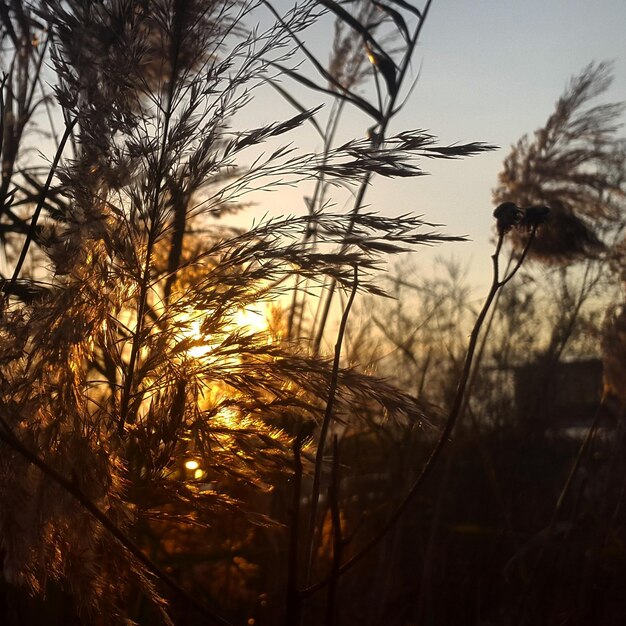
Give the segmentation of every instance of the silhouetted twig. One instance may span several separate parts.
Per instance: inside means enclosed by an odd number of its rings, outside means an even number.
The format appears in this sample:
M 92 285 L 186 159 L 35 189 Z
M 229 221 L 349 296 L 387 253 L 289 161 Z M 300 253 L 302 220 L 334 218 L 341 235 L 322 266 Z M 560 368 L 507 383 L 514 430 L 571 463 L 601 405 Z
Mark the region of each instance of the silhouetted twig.
M 505 235 L 504 231 L 499 233 L 495 251 L 492 256 L 493 272 L 492 283 L 490 289 L 472 330 L 462 370 L 455 395 L 444 427 L 436 443 L 420 473 L 403 499 L 380 529 L 368 540 L 364 546 L 341 566 L 339 572 L 341 576 L 353 567 L 374 548 L 393 526 L 397 523 L 420 490 L 447 446 L 451 435 L 458 420 L 466 389 L 477 343 L 483 323 L 499 290 L 510 281 L 521 266 L 536 235 L 537 226 L 533 225 L 525 248 L 518 261 L 509 274 L 500 279 L 499 274 L 499 258 Z M 310 586 L 301 592 L 305 598 L 328 584 L 329 578 Z

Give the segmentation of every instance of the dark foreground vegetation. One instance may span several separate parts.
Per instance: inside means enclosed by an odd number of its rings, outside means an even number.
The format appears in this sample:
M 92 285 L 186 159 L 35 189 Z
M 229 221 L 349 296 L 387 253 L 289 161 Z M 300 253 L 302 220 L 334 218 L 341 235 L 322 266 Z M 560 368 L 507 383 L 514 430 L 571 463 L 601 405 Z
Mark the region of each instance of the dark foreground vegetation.
M 611 66 L 593 63 L 572 79 L 545 126 L 512 147 L 495 190 L 493 273 L 487 293 L 477 302 L 454 263 L 434 272 L 417 271 L 401 252 L 460 239 L 409 213 L 389 218 L 366 207 L 368 188 L 401 177 L 420 177 L 424 160 L 469 157 L 494 148 L 481 142 L 443 146 L 427 131 L 393 129 L 411 85 L 411 61 L 432 2 L 305 1 L 291 8 L 272 2 L 168 0 L 0 2 L 1 49 L 0 312 L 0 623 L 14 626 L 108 624 L 387 625 L 620 625 L 626 614 L 625 436 L 624 187 L 626 144 L 616 135 L 623 106 L 603 103 Z M 305 209 L 238 228 L 234 216 L 255 201 L 260 216 L 284 203 L 284 189 L 301 185 Z M 308 33 L 334 27 L 333 49 L 320 51 Z M 344 120 L 362 121 L 364 139 L 345 139 Z M 278 121 L 264 102 L 280 103 L 288 113 Z M 383 278 L 377 272 L 392 255 L 400 259 Z M 334 209 L 346 194 L 351 203 L 346 212 Z

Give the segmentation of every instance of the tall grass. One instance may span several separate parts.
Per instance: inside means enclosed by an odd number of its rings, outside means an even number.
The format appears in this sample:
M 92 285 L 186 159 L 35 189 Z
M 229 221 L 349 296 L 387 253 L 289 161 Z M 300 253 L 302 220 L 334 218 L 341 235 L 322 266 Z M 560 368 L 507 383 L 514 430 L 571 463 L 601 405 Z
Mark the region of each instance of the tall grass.
M 270 545 L 292 538 L 289 586 L 276 588 L 271 599 L 287 622 L 302 612 L 301 591 L 323 523 L 314 505 L 323 489 L 325 439 L 339 422 L 357 422 L 362 411 L 414 423 L 427 419 L 419 402 L 380 379 L 341 367 L 341 332 L 333 363 L 307 353 L 276 329 L 259 331 L 238 322 L 242 314 L 287 293 L 289 284 L 328 285 L 352 293 L 381 291 L 371 280 L 382 256 L 421 245 L 455 240 L 414 215 L 390 219 L 362 210 L 360 200 L 349 215 L 327 212 L 319 196 L 306 216 L 260 220 L 249 230 L 232 229 L 218 219 L 242 206 L 249 191 L 305 181 L 361 186 L 374 176 L 420 176 L 419 158 L 465 156 L 488 149 L 479 143 L 443 148 L 423 131 L 386 132 L 426 13 L 404 3 L 349 13 L 336 2 L 304 2 L 283 15 L 267 2 L 169 0 L 91 3 L 50 1 L 29 4 L 16 2 L 1 12 L 8 54 L 4 56 L 2 205 L 7 273 L 2 282 L 1 528 L 4 581 L 37 596 L 70 601 L 69 616 L 85 623 L 167 620 L 194 611 L 212 623 L 240 622 L 254 605 L 246 590 L 259 567 L 253 552 L 258 541 Z M 257 104 L 254 94 L 278 72 L 365 111 L 377 125 L 370 140 L 357 139 L 332 147 L 333 120 L 324 154 L 309 154 L 288 144 L 288 133 L 308 122 L 317 124 L 318 108 L 301 106 L 291 117 L 249 129 L 237 127 L 238 113 Z M 354 92 L 363 67 L 355 48 L 345 76 L 334 66 L 327 72 L 301 41 L 302 34 L 320 18 L 321 8 L 337 16 L 354 40 L 365 44 L 375 69 L 376 104 Z M 263 493 L 281 491 L 292 472 L 315 475 L 308 534 L 300 535 L 296 519 L 301 500 L 295 497 L 290 530 L 284 532 L 285 510 L 273 510 Z M 36 142 L 35 113 L 46 111 L 53 157 L 32 167 L 27 159 L 29 139 Z M 399 67 L 374 32 L 382 21 L 409 38 Z M 337 528 L 339 453 L 335 447 L 333 511 L 337 566 L 342 539 Z M 328 88 L 296 69 L 302 53 L 332 85 Z M 221 591 L 236 575 L 241 595 Z M 194 572 L 209 566 L 211 584 Z M 329 599 L 328 623 L 332 623 L 336 599 Z M 253 27 L 261 12 L 269 27 Z M 20 614 L 17 605 L 7 608 L 9 616 Z M 220 559 L 236 549 L 247 553 Z M 193 561 L 186 569 L 181 554 Z
M 432 3 L 305 1 L 283 13 L 270 1 L 197 0 L 108 1 L 48 0 L 0 7 L 3 28 L 2 139 L 2 341 L 0 345 L 0 533 L 7 618 L 65 623 L 254 623 L 258 624 L 459 623 L 471 604 L 477 619 L 529 623 L 545 610 L 546 623 L 555 623 L 572 594 L 564 584 L 547 605 L 542 567 L 554 553 L 557 584 L 574 564 L 584 567 L 576 616 L 587 616 L 597 595 L 588 584 L 596 573 L 605 580 L 604 550 L 613 547 L 621 515 L 619 437 L 602 444 L 596 424 L 581 447 L 558 437 L 554 449 L 538 434 L 516 440 L 521 430 L 506 421 L 514 407 L 491 388 L 484 362 L 518 353 L 505 324 L 520 338 L 533 334 L 533 322 L 522 297 L 530 282 L 510 288 L 529 257 L 544 258 L 555 236 L 576 249 L 555 248 L 554 261 L 614 251 L 604 226 L 619 238 L 622 185 L 610 165 L 623 164 L 612 134 L 619 106 L 581 109 L 608 84 L 606 66 L 590 67 L 572 84 L 543 130 L 518 145 L 506 162 L 497 197 L 491 290 L 470 320 L 469 345 L 453 336 L 446 359 L 439 349 L 446 332 L 433 326 L 420 348 L 432 349 L 424 359 L 413 347 L 420 320 L 396 334 L 381 315 L 374 321 L 413 368 L 402 386 L 377 375 L 374 362 L 356 362 L 354 313 L 365 295 L 387 295 L 375 278 L 388 255 L 463 238 L 442 234 L 438 226 L 410 214 L 392 218 L 364 209 L 367 190 L 377 177 L 420 177 L 424 159 L 466 157 L 492 148 L 480 142 L 442 147 L 430 132 L 392 128 L 410 90 L 410 68 Z M 245 207 L 251 193 L 262 190 L 272 203 L 282 186 L 302 183 L 311 189 L 304 214 L 258 219 L 249 229 L 235 228 L 224 219 Z M 583 302 L 599 284 L 590 270 L 576 295 L 564 279 L 557 290 L 568 311 L 550 338 L 550 354 L 560 357 L 575 333 Z M 244 112 L 263 106 L 263 89 L 276 89 L 293 111 L 283 118 L 243 128 Z M 307 33 L 322 20 L 335 21 L 335 34 L 329 64 L 307 44 Z M 595 504 L 603 510 L 586 553 L 566 532 L 587 519 Z M 524 500 L 546 476 L 526 477 L 526 452 L 550 469 L 536 512 Z M 449 324 L 463 318 L 434 284 L 426 317 L 445 305 Z M 367 117 L 362 138 L 339 139 L 346 113 Z M 323 148 L 317 153 L 291 142 L 306 124 L 318 133 Z M 477 584 L 466 596 L 454 577 L 457 572 L 499 589 L 496 601 Z M 581 469 L 592 471 L 596 452 L 610 466 L 586 492 Z M 329 208 L 338 189 L 348 187 L 354 200 L 346 213 Z M 338 293 L 343 299 L 335 337 L 329 323 Z M 43 158 L 33 159 L 31 146 L 43 146 L 42 135 L 52 145 Z M 563 215 L 583 239 L 564 237 Z M 619 340 L 612 339 L 614 371 L 620 372 Z M 502 263 L 506 241 L 515 252 L 509 263 Z M 618 315 L 607 337 L 621 337 Z M 490 537 L 478 549 L 467 536 Z M 335 346 L 330 358 L 322 355 L 324 344 Z M 500 353 L 486 342 L 501 338 Z M 458 541 L 458 554 L 441 543 Z M 503 292 L 499 314 L 489 317 Z

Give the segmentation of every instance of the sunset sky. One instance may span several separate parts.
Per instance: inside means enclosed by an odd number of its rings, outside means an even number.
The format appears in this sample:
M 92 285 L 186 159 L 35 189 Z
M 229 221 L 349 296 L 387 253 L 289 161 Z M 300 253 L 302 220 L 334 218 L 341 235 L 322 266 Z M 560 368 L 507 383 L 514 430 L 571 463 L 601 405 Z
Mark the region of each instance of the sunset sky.
M 469 2 L 454 0 L 434 0 L 423 30 L 413 66 L 414 74 L 420 71 L 419 81 L 407 105 L 392 125 L 392 130 L 423 128 L 438 136 L 444 143 L 482 141 L 501 146 L 499 151 L 456 162 L 427 162 L 423 166 L 433 175 L 407 181 L 375 182 L 366 199 L 373 209 L 392 214 L 413 211 L 424 215 L 426 219 L 446 225 L 447 233 L 468 235 L 473 243 L 451 245 L 419 252 L 416 262 L 428 266 L 437 255 L 457 258 L 467 265 L 471 282 L 481 285 L 488 281 L 490 272 L 491 196 L 502 163 L 512 144 L 544 123 L 571 76 L 578 74 L 590 61 L 614 61 L 614 82 L 606 101 L 626 100 L 626 3 L 622 0 L 601 0 L 591 3 L 580 0 L 530 0 L 523 2 L 511 0 L 476 0 Z M 310 45 L 328 45 L 332 33 L 318 33 Z M 358 133 L 363 123 L 355 117 L 349 132 Z M 275 5 L 285 10 L 293 4 L 288 0 L 281 0 Z
M 483 140 L 502 147 L 496 152 L 457 163 L 433 163 L 428 166 L 434 176 L 417 181 L 416 193 L 423 194 L 424 211 L 454 230 L 468 234 L 476 243 L 455 248 L 454 254 L 471 259 L 472 267 L 480 272 L 489 269 L 488 248 L 491 206 L 491 193 L 503 160 L 513 143 L 524 134 L 533 131 L 544 123 L 570 78 L 592 61 L 613 60 L 615 79 L 607 101 L 626 101 L 626 1 L 604 0 L 592 3 L 579 0 L 475 1 L 434 0 L 418 53 L 423 64 L 421 78 L 414 99 L 415 107 L 408 107 L 399 123 L 427 126 L 445 142 Z

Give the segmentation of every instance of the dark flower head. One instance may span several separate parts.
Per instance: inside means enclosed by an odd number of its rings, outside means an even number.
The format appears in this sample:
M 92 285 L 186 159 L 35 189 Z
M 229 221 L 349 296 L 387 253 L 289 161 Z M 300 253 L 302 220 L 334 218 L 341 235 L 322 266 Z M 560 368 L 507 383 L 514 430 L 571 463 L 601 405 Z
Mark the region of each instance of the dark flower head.
M 524 213 L 518 206 L 511 202 L 506 202 L 501 204 L 494 210 L 493 215 L 496 218 L 498 233 L 503 234 L 509 231 L 513 227 L 520 223 Z
M 529 228 L 535 228 L 541 224 L 545 223 L 549 219 L 550 213 L 549 207 L 545 206 L 531 206 L 524 209 L 522 218 L 519 225 Z

